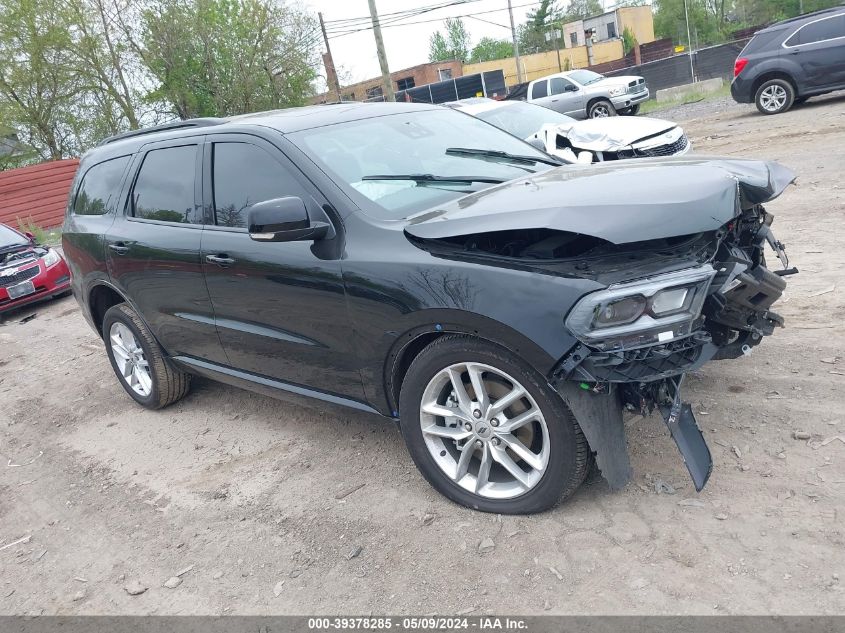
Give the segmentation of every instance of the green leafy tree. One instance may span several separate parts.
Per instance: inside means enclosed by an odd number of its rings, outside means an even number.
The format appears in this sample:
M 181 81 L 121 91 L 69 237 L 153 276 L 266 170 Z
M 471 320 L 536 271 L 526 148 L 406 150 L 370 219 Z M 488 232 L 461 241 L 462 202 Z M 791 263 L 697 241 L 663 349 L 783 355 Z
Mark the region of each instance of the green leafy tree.
M 71 22 L 66 8 L 55 0 L 5 0 L 0 6 L 0 121 L 15 132 L 18 141 L 32 148 L 40 159 L 58 159 L 72 154 L 79 150 L 74 127 L 79 119 L 78 98 L 83 89 L 83 81 L 75 72 L 69 52 L 72 43 L 70 34 Z
M 632 31 L 626 26 L 623 31 L 622 36 L 623 51 L 624 55 L 628 55 L 634 48 L 637 42 L 637 41 Z
M 570 0 L 564 12 L 563 20 L 566 22 L 577 20 L 599 15 L 605 12 L 600 0 Z
M 146 66 L 158 85 L 148 97 L 167 102 L 181 119 L 203 116 L 224 116 L 253 111 L 302 105 L 313 90 L 312 83 L 316 76 L 317 60 L 312 38 L 306 35 L 316 30 L 312 16 L 300 10 L 267 0 L 164 0 L 143 12 L 141 37 L 136 46 Z
M 469 59 L 469 63 L 476 63 L 501 59 L 512 57 L 514 55 L 513 44 L 507 40 L 484 37 L 473 47 Z
M 470 55 L 471 38 L 461 18 L 446 18 L 445 23 L 445 34 L 437 30 L 431 37 L 429 43 L 429 61 L 434 62 L 455 59 L 463 62 L 469 59 Z

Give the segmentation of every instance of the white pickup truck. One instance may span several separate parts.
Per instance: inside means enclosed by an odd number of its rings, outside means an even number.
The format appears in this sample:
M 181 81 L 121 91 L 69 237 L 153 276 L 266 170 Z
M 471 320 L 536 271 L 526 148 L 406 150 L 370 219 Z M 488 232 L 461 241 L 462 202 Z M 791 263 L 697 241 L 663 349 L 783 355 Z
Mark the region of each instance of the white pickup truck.
M 643 77 L 635 76 L 607 77 L 586 69 L 580 69 L 556 74 L 531 81 L 528 86 L 527 97 L 528 101 L 548 108 L 577 119 L 606 117 L 618 114 L 636 114 L 639 109 L 639 104 L 649 98 L 649 91 Z

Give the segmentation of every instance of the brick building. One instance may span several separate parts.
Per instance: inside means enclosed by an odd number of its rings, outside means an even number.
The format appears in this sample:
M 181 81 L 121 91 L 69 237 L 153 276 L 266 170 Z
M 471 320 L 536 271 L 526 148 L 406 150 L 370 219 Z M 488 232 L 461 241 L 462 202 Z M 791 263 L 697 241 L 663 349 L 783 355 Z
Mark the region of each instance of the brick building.
M 449 60 L 449 61 L 426 63 L 390 73 L 394 91 L 398 91 L 437 82 L 462 76 L 462 63 L 457 60 Z M 383 96 L 383 86 L 381 76 L 358 83 L 341 87 L 342 99 L 352 101 L 362 101 Z M 328 92 L 313 97 L 312 103 L 322 103 L 336 100 L 334 93 Z

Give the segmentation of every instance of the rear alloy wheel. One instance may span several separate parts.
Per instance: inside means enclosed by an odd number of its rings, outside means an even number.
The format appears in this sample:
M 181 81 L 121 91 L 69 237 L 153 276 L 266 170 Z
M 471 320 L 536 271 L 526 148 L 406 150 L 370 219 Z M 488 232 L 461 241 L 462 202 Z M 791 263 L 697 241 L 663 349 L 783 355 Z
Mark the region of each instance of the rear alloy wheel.
M 403 383 L 400 401 L 401 428 L 413 459 L 424 476 L 441 493 L 460 504 L 484 511 L 502 513 L 529 513 L 547 509 L 576 489 L 584 479 L 588 464 L 588 448 L 580 428 L 560 398 L 533 369 L 504 349 L 470 337 L 447 336 L 430 345 L 414 360 Z
M 187 394 L 190 384 L 190 375 L 178 369 L 164 356 L 160 347 L 150 331 L 134 310 L 125 303 L 113 306 L 106 311 L 103 321 L 103 337 L 110 362 L 115 373 L 124 389 L 137 402 L 148 409 L 159 409 L 179 400 Z
M 610 101 L 602 99 L 591 104 L 588 110 L 588 118 L 594 119 L 595 118 L 605 118 L 618 115 L 614 107 Z
M 758 110 L 762 113 L 768 115 L 777 114 L 788 110 L 793 104 L 795 97 L 795 93 L 794 89 L 790 83 L 783 79 L 772 79 L 763 83 L 758 89 L 755 96 L 755 102 Z

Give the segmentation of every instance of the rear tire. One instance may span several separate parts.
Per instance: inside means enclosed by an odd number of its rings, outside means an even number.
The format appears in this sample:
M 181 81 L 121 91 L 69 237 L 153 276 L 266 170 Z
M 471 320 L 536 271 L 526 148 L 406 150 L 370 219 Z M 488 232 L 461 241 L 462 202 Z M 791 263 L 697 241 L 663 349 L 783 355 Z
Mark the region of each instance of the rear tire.
M 640 104 L 636 104 L 632 106 L 619 111 L 619 115 L 629 116 L 633 116 L 637 115 L 640 109 Z
M 777 78 L 766 81 L 760 85 L 755 94 L 755 104 L 759 112 L 766 115 L 778 114 L 786 111 L 792 106 L 795 99 L 795 91 L 791 83 L 784 79 Z
M 541 374 L 512 352 L 493 344 L 467 336 L 451 335 L 436 339 L 412 361 L 401 387 L 400 408 L 401 430 L 411 456 L 423 476 L 440 493 L 459 504 L 481 511 L 508 514 L 536 513 L 545 510 L 573 494 L 585 479 L 589 467 L 590 451 L 585 437 L 571 412 Z M 506 395 L 512 403 L 496 411 Z M 458 394 L 455 384 L 461 384 L 464 393 Z
M 604 118 L 616 116 L 617 112 L 611 102 L 605 99 L 601 99 L 590 104 L 587 113 L 588 118 L 592 119 L 595 118 Z
M 189 392 L 191 375 L 175 367 L 173 363 L 163 355 L 163 351 L 145 324 L 129 305 L 123 303 L 110 307 L 104 315 L 102 335 L 110 362 L 119 382 L 134 400 L 148 409 L 161 409 L 183 398 Z

